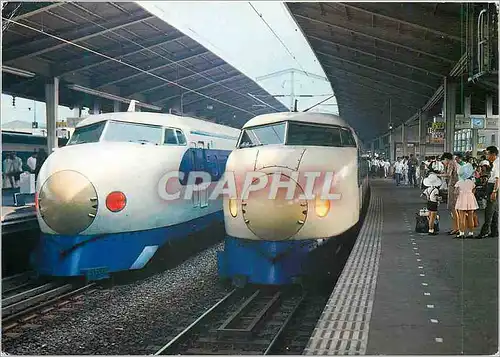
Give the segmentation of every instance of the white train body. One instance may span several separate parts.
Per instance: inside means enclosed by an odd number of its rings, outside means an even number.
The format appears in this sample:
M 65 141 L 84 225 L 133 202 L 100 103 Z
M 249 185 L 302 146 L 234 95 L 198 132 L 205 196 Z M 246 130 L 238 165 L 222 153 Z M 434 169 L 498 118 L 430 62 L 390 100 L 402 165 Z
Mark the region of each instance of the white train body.
M 83 270 L 105 266 L 103 270 L 109 272 L 128 269 L 126 265 L 142 267 L 151 257 L 141 258 L 147 247 L 151 251 L 155 251 L 172 237 L 180 238 L 184 234 L 189 234 L 213 220 L 216 214 L 222 219 L 222 200 L 206 200 L 202 194 L 195 194 L 191 200 L 185 200 L 182 194 L 175 200 L 164 200 L 161 192 L 166 189 L 167 183 L 163 178 L 166 173 L 181 171 L 209 171 L 217 177 L 222 175 L 228 154 L 234 149 L 239 130 L 193 118 L 172 115 L 140 112 L 94 114 L 80 122 L 67 146 L 56 150 L 49 156 L 40 171 L 37 182 L 38 203 L 39 207 L 37 214 L 41 230 L 45 237 L 61 239 L 73 238 L 76 245 L 90 237 L 105 236 L 105 241 L 116 240 L 113 249 L 119 253 L 111 264 L 101 262 L 94 264 L 90 257 L 83 263 L 76 264 L 78 268 L 54 263 L 54 259 L 44 259 L 42 255 L 52 255 L 51 249 L 45 247 L 45 253 L 40 251 L 38 258 L 41 271 L 53 275 L 81 275 Z M 189 187 L 178 180 L 171 180 L 168 187 L 182 193 Z M 129 246 L 132 252 L 128 253 L 128 261 L 125 265 L 116 262 L 122 251 L 127 251 Z M 81 249 L 95 250 L 90 248 L 102 244 L 90 243 Z M 129 239 L 138 240 L 131 245 Z M 119 240 L 126 242 L 121 248 Z
M 269 284 L 282 284 L 290 281 L 288 274 L 294 275 L 298 271 L 290 272 L 279 270 L 294 265 L 289 262 L 282 265 L 273 258 L 271 264 L 254 255 L 254 251 L 268 252 L 270 257 L 279 256 L 278 251 L 288 252 L 300 249 L 295 243 L 307 241 L 314 242 L 308 249 L 312 250 L 322 242 L 340 235 L 353 227 L 359 222 L 365 194 L 368 188 L 367 169 L 361 156 L 360 142 L 356 134 L 347 123 L 337 116 L 329 114 L 292 112 L 286 113 L 267 114 L 255 117 L 244 125 L 237 147 L 230 155 L 226 167 L 226 174 L 234 173 L 236 184 L 237 198 L 224 197 L 224 218 L 227 235 L 225 252 L 218 255 L 220 276 L 232 278 L 243 275 L 247 281 Z M 286 190 L 270 199 L 272 176 L 279 172 L 286 181 L 293 177 L 296 190 L 293 199 L 285 199 Z M 267 176 L 269 184 L 263 189 L 252 192 L 245 198 L 245 178 L 249 173 L 256 177 Z M 313 191 L 314 196 L 304 198 L 299 195 L 309 191 L 306 176 L 312 173 L 321 174 Z M 248 268 L 249 265 L 262 267 L 267 264 L 269 269 Z M 248 242 L 244 252 L 238 242 Z M 322 193 L 331 194 L 331 199 L 322 199 Z M 328 172 L 332 179 L 327 181 Z

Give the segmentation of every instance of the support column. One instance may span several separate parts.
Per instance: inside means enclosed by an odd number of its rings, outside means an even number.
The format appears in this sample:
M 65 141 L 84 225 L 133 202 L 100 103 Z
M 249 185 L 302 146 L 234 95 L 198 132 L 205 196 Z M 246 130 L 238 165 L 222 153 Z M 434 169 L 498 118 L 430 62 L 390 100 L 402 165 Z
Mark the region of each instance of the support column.
M 100 103 L 98 101 L 94 101 L 93 105 L 93 109 L 92 114 L 97 115 L 95 114 L 100 114 Z
M 389 136 L 389 153 L 390 161 L 391 163 L 395 161 L 395 154 L 394 156 L 395 149 L 393 137 L 392 129 L 390 129 Z
M 445 152 L 453 153 L 453 148 L 455 128 L 456 108 L 456 97 L 457 83 L 452 82 L 450 78 L 446 77 L 444 81 L 444 104 L 443 108 L 444 110 L 445 132 Z
M 120 112 L 121 110 L 121 104 L 120 102 L 115 100 L 113 103 L 114 106 L 113 111 L 116 112 Z
M 426 139 L 427 131 L 428 113 L 426 112 L 420 111 L 419 116 L 419 154 L 422 161 L 425 157 L 426 155 Z
M 58 142 L 56 134 L 56 124 L 58 116 L 59 94 L 59 77 L 53 77 L 46 83 L 45 88 L 46 116 L 47 138 L 47 154 L 50 155 L 58 146 Z
M 402 123 L 401 130 L 401 134 L 402 148 L 402 152 L 403 156 L 406 156 L 407 152 L 407 144 L 405 132 L 405 125 L 406 124 Z
M 486 97 L 486 117 L 489 118 L 493 117 L 493 97 L 489 95 L 487 96 Z

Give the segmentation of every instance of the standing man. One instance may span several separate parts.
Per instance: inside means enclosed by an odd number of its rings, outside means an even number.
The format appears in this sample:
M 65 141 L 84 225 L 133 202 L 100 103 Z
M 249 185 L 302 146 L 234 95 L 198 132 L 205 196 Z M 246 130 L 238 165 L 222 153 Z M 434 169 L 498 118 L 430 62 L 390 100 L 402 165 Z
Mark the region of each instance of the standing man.
M 30 171 L 30 173 L 35 173 L 36 165 L 36 158 L 37 154 L 35 150 L 27 160 L 27 166 L 29 167 Z
M 400 185 L 403 173 L 403 166 L 402 158 L 400 158 L 398 157 L 396 162 L 394 166 L 395 172 L 396 183 L 398 187 Z
M 417 167 L 418 163 L 416 159 L 413 154 L 410 154 L 410 156 L 408 162 L 408 178 L 409 184 L 415 186 L 413 187 L 417 187 L 416 172 Z
M 498 237 L 498 203 L 497 203 L 499 183 L 500 169 L 498 155 L 498 148 L 494 146 L 489 146 L 486 150 L 486 154 L 488 161 L 492 163 L 490 175 L 487 182 L 486 191 L 486 197 L 487 201 L 485 211 L 484 223 L 479 235 L 475 237 L 479 239 L 487 237 Z

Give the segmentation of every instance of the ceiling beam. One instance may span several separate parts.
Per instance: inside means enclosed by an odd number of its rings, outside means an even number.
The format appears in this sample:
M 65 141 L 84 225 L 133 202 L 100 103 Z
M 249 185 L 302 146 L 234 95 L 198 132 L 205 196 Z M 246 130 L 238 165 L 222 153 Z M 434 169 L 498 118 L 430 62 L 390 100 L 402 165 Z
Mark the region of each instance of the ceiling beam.
M 188 37 L 176 31 L 172 35 L 165 37 L 165 35 L 156 37 L 153 41 L 149 41 L 142 44 L 138 50 L 136 44 L 128 46 L 125 48 L 121 45 L 106 49 L 106 48 L 100 50 L 108 56 L 118 60 L 158 47 L 174 42 L 186 37 Z M 83 59 L 81 55 L 74 59 L 67 59 L 64 64 L 61 64 L 60 69 L 57 75 L 61 77 L 74 72 L 92 69 L 93 68 L 114 61 L 110 59 L 103 59 L 99 56 L 93 57 L 84 57 Z M 88 64 L 91 59 L 92 63 Z M 132 50 L 133 47 L 136 50 Z
M 360 92 L 353 92 L 349 93 L 343 92 L 343 94 L 338 96 L 338 99 L 337 99 L 339 106 L 346 103 L 352 103 L 357 107 L 361 107 L 369 109 L 377 113 L 384 109 L 388 109 L 390 100 L 392 99 L 392 104 L 393 112 L 399 112 L 403 109 L 407 111 L 412 114 L 419 109 L 418 103 L 415 105 L 407 103 L 410 101 L 402 99 L 398 100 L 396 98 L 387 96 L 375 96 L 369 92 Z M 398 110 L 394 110 L 394 108 L 401 108 Z
M 342 76 L 338 75 L 332 76 L 332 80 L 337 80 L 344 81 L 346 85 L 339 87 L 345 90 L 346 86 L 351 84 L 356 86 L 360 86 L 368 89 L 374 91 L 391 95 L 402 96 L 406 97 L 407 96 L 414 97 L 417 95 L 423 98 L 427 98 L 430 96 L 417 93 L 409 90 L 401 89 L 397 89 L 400 87 L 396 87 L 389 85 L 385 85 L 395 89 L 390 93 L 387 88 L 382 88 L 374 86 L 367 85 L 366 82 L 360 81 L 358 83 L 359 79 L 355 78 L 357 75 L 348 72 L 344 72 L 347 74 Z M 376 80 L 372 82 L 377 83 Z M 366 78 L 365 76 L 360 78 Z
M 210 53 L 206 48 L 200 47 L 201 48 L 195 52 L 197 53 L 190 52 L 183 57 L 175 60 L 165 59 L 166 61 L 170 61 L 169 63 L 165 63 L 153 68 L 145 69 L 143 70 L 148 72 L 137 71 L 133 74 L 127 75 L 121 75 L 113 74 L 104 79 L 97 84 L 97 88 L 101 88 L 128 80 L 138 77 L 142 75 L 147 75 L 152 72 L 165 69 L 172 66 Z M 118 78 L 119 79 L 113 79 L 111 78 Z M 156 58 L 155 61 L 159 61 Z M 137 64 L 138 67 L 141 64 Z
M 366 65 L 356 62 L 351 61 L 341 57 L 336 56 L 322 52 L 316 51 L 316 55 L 321 55 L 337 61 L 348 63 L 354 66 L 362 67 L 363 68 L 396 78 L 406 81 L 410 82 L 433 89 L 435 88 L 435 86 L 422 82 L 411 79 L 407 77 L 403 77 L 390 72 Z
M 381 96 L 380 93 L 378 98 L 373 92 L 364 90 L 365 91 L 359 90 L 352 94 L 352 95 L 347 92 L 343 92 L 342 95 L 338 95 L 338 101 L 340 102 L 347 97 L 348 98 L 358 103 L 367 103 L 366 99 L 376 107 L 380 106 L 380 100 L 387 102 L 392 98 L 397 99 L 391 96 Z M 404 100 L 395 100 L 392 106 L 397 106 L 404 107 L 408 108 L 412 110 L 417 110 L 421 107 L 415 105 L 407 104 L 403 104 Z
M 202 76 L 213 71 L 218 70 L 225 67 L 231 67 L 229 64 L 225 62 L 221 64 L 210 68 L 200 72 L 193 72 L 195 73 L 180 78 L 173 81 L 175 83 L 179 83 L 190 79 L 198 76 Z M 150 87 L 137 91 L 137 89 L 132 93 L 126 95 L 128 96 L 133 96 L 137 94 L 142 94 L 147 92 L 154 91 L 167 86 L 171 86 L 174 84 L 170 83 L 162 83 L 164 84 L 157 85 L 153 87 Z
M 450 63 L 454 63 L 453 59 L 443 57 L 435 54 L 417 49 L 379 37 L 374 36 L 361 32 L 328 22 L 309 17 L 304 15 L 294 14 L 294 17 L 325 26 L 341 30 L 342 31 L 354 34 L 368 38 L 372 40 L 383 42 L 397 47 L 403 48 L 409 51 L 423 55 L 441 60 Z
M 141 11 L 139 15 L 129 18 L 123 16 L 119 16 L 115 18 L 101 21 L 101 23 L 78 29 L 65 32 L 57 35 L 62 38 L 72 43 L 76 43 L 84 41 L 97 36 L 103 35 L 109 32 L 115 31 L 156 17 Z M 23 59 L 35 57 L 70 45 L 68 43 L 55 40 L 51 37 L 44 37 L 34 41 L 25 40 L 22 44 L 3 50 L 3 61 L 8 62 L 16 61 Z M 54 41 L 59 43 L 54 45 Z
M 310 35 L 309 38 L 318 41 L 331 45 L 342 47 L 350 51 L 352 51 L 376 58 L 382 60 L 393 63 L 410 68 L 427 73 L 427 74 L 431 74 L 438 77 L 443 77 L 443 74 L 438 73 L 421 67 L 415 66 L 411 64 L 395 60 L 395 59 L 379 55 L 365 51 L 349 46 L 340 43 L 327 40 L 314 36 Z
M 40 13 L 45 12 L 50 10 L 61 6 L 65 4 L 64 2 L 58 2 L 45 6 L 43 6 L 39 8 L 13 17 L 12 20 L 16 21 L 20 21 L 21 20 L 26 19 Z M 25 5 L 30 3 L 22 3 L 22 5 Z
M 437 30 L 428 26 L 421 25 L 414 22 L 407 21 L 401 18 L 386 15 L 359 7 L 359 5 L 355 3 L 347 3 L 343 2 L 341 4 L 348 8 L 381 18 L 399 23 L 432 33 L 436 35 L 445 37 L 458 42 L 463 42 L 463 39 L 461 37 L 453 35 L 449 33 Z M 439 19 L 435 21 L 436 23 Z
M 206 89 L 207 88 L 225 83 L 234 80 L 238 78 L 246 77 L 244 74 L 240 73 L 239 74 L 226 78 L 217 82 L 211 83 L 195 89 L 186 90 L 186 91 L 182 93 L 177 95 L 164 98 L 155 101 L 154 104 L 157 105 L 176 98 L 181 97 L 181 95 L 197 94 L 193 92 L 195 92 Z M 203 94 L 208 95 L 213 95 L 211 94 L 207 94 L 203 93 Z

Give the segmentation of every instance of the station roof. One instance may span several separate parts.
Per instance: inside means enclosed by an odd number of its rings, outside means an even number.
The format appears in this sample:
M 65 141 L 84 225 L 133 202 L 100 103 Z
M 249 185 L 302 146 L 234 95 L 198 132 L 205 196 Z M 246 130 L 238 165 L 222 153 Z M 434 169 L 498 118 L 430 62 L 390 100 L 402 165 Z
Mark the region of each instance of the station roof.
M 59 104 L 71 107 L 79 105 L 92 108 L 95 100 L 99 100 L 101 109 L 108 112 L 113 110 L 112 97 L 103 100 L 89 94 L 88 89 L 150 104 L 166 111 L 173 108 L 179 112 L 181 101 L 184 114 L 201 117 L 238 128 L 255 115 L 289 110 L 252 80 L 196 42 L 133 2 L 89 2 L 61 2 L 55 3 L 9 2 L 2 8 L 3 26 L 3 65 L 37 74 L 29 78 L 2 71 L 3 93 L 45 101 L 45 83 L 49 77 L 59 77 Z M 70 89 L 71 84 L 80 86 L 78 90 Z M 248 92 L 259 99 L 252 98 Z
M 389 122 L 399 124 L 408 120 L 430 101 L 442 84 L 444 76 L 461 76 L 466 67 L 463 30 L 462 3 L 417 3 L 343 3 L 325 2 L 317 3 L 305 2 L 301 3 L 287 3 L 288 8 L 305 35 L 331 83 L 339 106 L 339 114 L 354 127 L 362 138 L 370 139 L 387 131 Z

